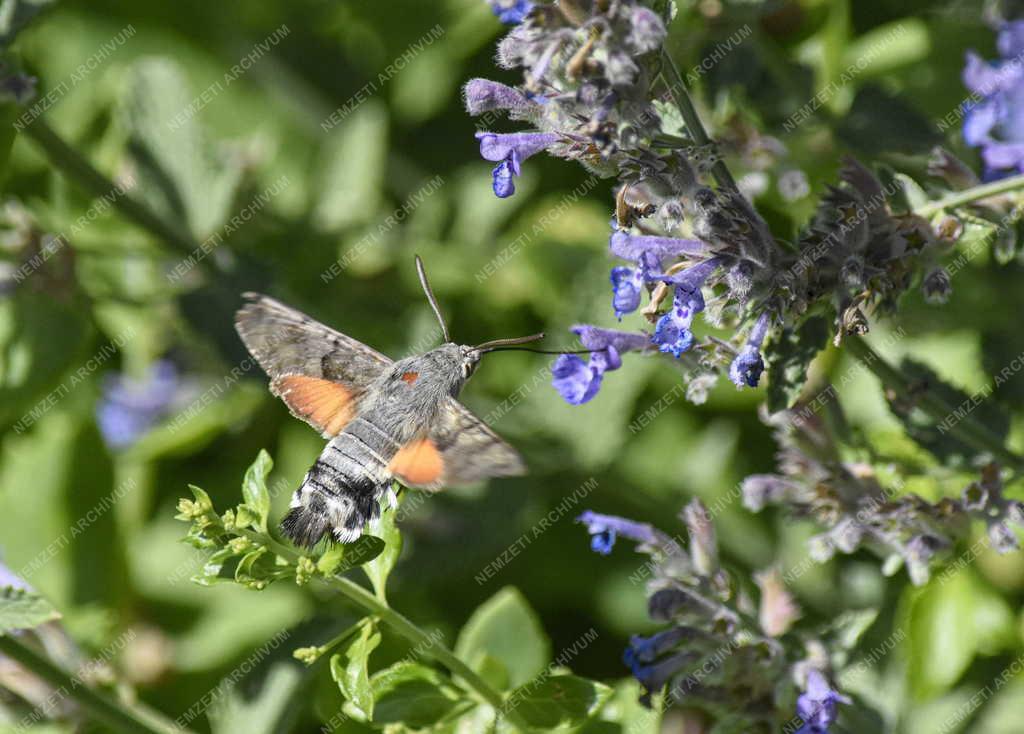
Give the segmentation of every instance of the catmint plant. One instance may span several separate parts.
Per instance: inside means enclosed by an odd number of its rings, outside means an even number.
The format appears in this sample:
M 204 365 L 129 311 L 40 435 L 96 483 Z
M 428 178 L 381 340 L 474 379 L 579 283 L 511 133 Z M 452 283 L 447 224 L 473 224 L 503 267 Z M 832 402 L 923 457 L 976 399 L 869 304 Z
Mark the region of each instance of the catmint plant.
M 774 334 L 799 327 L 810 314 L 829 314 L 834 343 L 868 331 L 868 318 L 892 315 L 902 294 L 918 285 L 934 303 L 948 299 L 951 284 L 937 263 L 953 242 L 948 232 L 936 232 L 929 221 L 898 205 L 899 186 L 886 185 L 855 158 L 845 158 L 838 183 L 822 198 L 816 214 L 793 244 L 781 242 L 730 180 L 715 187 L 708 177 L 719 160 L 714 145 L 698 145 L 694 130 L 680 125 L 675 103 L 687 95 L 663 51 L 667 16 L 636 0 L 609 3 L 569 2 L 521 7 L 502 18 L 514 25 L 498 46 L 498 64 L 505 69 L 522 69 L 523 81 L 517 88 L 478 78 L 467 83 L 463 94 L 471 115 L 505 113 L 510 120 L 529 123 L 533 130 L 509 133 L 477 132 L 482 157 L 497 164 L 492 173 L 494 194 L 502 198 L 513 195 L 524 161 L 540 152 L 575 161 L 593 174 L 617 180 L 608 254 L 622 263 L 610 268 L 611 309 L 620 321 L 638 311 L 654 328 L 646 337 L 656 351 L 676 357 L 694 351 L 705 372 L 724 372 L 738 389 L 758 387 L 765 371 Z M 561 359 L 554 366 L 555 386 L 567 401 L 578 405 L 595 397 L 600 382 L 586 379 L 581 361 Z M 700 338 L 693 333 L 698 313 L 714 326 L 732 326 L 734 339 Z M 591 364 L 588 369 L 598 377 L 609 367 Z
M 759 597 L 755 599 L 721 564 L 713 518 L 701 501 L 693 499 L 680 515 L 686 529 L 686 540 L 673 537 L 651 525 L 587 510 L 576 519 L 591 535 L 591 549 L 603 555 L 611 554 L 619 538 L 633 542 L 637 552 L 649 556 L 636 576 L 646 579 L 649 616 L 664 627 L 650 636 L 633 635 L 623 653 L 623 662 L 643 688 L 642 702 L 647 706 L 680 704 L 712 713 L 722 724 L 737 731 L 775 731 L 795 720 L 804 733 L 824 733 L 836 717 L 836 704 L 851 701 L 830 686 L 822 669 L 828 670 L 829 660 L 816 652 L 822 649 L 821 630 L 798 628 L 801 611 L 774 569 L 758 574 Z

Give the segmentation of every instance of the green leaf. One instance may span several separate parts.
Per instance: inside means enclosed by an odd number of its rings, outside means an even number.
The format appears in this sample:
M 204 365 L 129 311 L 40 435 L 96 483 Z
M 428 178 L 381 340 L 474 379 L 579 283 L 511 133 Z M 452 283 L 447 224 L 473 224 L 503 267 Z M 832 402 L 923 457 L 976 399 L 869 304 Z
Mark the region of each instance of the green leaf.
M 384 510 L 375 530 L 385 544 L 383 551 L 369 562 L 363 565 L 363 569 L 369 578 L 374 588 L 376 595 L 382 600 L 387 600 L 385 594 L 387 578 L 397 562 L 401 552 L 403 540 L 396 523 L 397 504 L 393 510 Z M 404 493 L 399 498 L 399 504 L 404 497 Z
M 218 694 L 207 712 L 213 734 L 234 734 L 239 731 L 248 734 L 270 734 L 291 729 L 289 711 L 298 694 L 303 690 L 303 673 L 287 663 L 275 662 L 263 674 L 257 694 L 251 694 L 252 683 L 247 681 L 246 691 L 251 697 L 244 695 L 241 686 L 225 685 L 216 689 Z
M 960 679 L 978 653 L 993 654 L 1017 643 L 1014 617 L 1005 601 L 984 586 L 970 569 L 941 580 L 934 580 L 910 600 L 907 624 L 907 673 L 912 691 L 920 698 L 930 698 L 946 691 Z
M 551 656 L 550 643 L 541 626 L 536 614 L 515 587 L 504 587 L 476 610 L 459 633 L 455 653 L 478 672 L 484 672 L 487 655 L 502 663 L 507 671 L 508 685 L 515 687 L 530 681 L 544 670 Z
M 381 636 L 372 620 L 366 618 L 360 626 L 359 634 L 352 640 L 343 652 L 333 655 L 330 660 L 331 674 L 342 694 L 362 716 L 366 721 L 373 718 L 374 692 L 370 684 L 368 668 L 370 655 L 380 644 Z
M 806 319 L 797 329 L 785 329 L 777 343 L 773 344 L 768 362 L 769 384 L 767 392 L 768 408 L 772 413 L 791 407 L 799 397 L 807 379 L 809 366 L 820 350 L 826 345 L 828 338 L 828 327 L 826 319 L 820 315 Z
M 33 590 L 16 588 L 10 586 L 0 587 L 0 634 L 5 634 L 13 630 L 30 629 L 46 622 L 58 619 L 61 615 L 47 600 Z
M 247 469 L 243 479 L 242 492 L 246 505 L 259 516 L 259 529 L 266 533 L 271 502 L 269 492 L 266 486 L 267 478 L 273 466 L 273 462 L 270 456 L 265 450 L 261 450 L 253 464 Z
M 558 675 L 545 677 L 525 684 L 514 690 L 508 698 L 508 707 L 513 708 L 533 727 L 549 730 L 562 730 L 577 727 L 592 717 L 611 696 L 614 690 L 602 684 L 572 675 Z
M 843 65 L 860 79 L 881 75 L 901 66 L 919 62 L 925 58 L 929 52 L 931 44 L 928 26 L 922 19 L 907 17 L 876 26 L 852 41 L 843 53 Z
M 353 543 L 332 545 L 317 561 L 317 569 L 325 576 L 344 573 L 360 565 L 368 563 L 382 553 L 386 546 L 382 539 L 372 535 L 364 534 Z
M 979 451 L 957 437 L 958 426 L 965 420 L 982 427 L 999 443 L 1004 444 L 1009 430 L 1009 418 L 995 401 L 988 399 L 988 395 L 980 392 L 971 395 L 946 383 L 929 367 L 908 357 L 901 362 L 900 369 L 911 381 L 910 393 L 905 395 L 886 390 L 886 399 L 892 412 L 902 423 L 909 436 L 949 466 L 967 466 Z M 919 406 L 926 393 L 946 406 L 948 411 L 939 421 Z
M 462 701 L 458 691 L 451 687 L 437 671 L 417 663 L 402 661 L 376 674 L 369 680 L 375 701 L 374 708 L 374 723 L 383 725 L 399 723 L 410 729 L 419 729 L 431 726 L 452 715 L 461 713 L 471 705 L 468 701 Z
M 331 130 L 318 159 L 324 163 L 320 174 L 320 197 L 313 214 L 314 220 L 319 227 L 331 231 L 368 222 L 381 209 L 384 178 L 387 167 L 388 110 L 379 100 L 368 100 L 340 119 L 340 123 Z
M 122 109 L 123 123 L 129 134 L 129 147 L 136 169 L 138 194 L 163 216 L 184 224 L 184 229 L 202 241 L 215 232 L 227 220 L 240 184 L 244 163 L 243 156 L 212 148 L 204 138 L 195 111 L 195 98 L 177 61 L 165 57 L 151 57 L 136 60 L 130 67 Z

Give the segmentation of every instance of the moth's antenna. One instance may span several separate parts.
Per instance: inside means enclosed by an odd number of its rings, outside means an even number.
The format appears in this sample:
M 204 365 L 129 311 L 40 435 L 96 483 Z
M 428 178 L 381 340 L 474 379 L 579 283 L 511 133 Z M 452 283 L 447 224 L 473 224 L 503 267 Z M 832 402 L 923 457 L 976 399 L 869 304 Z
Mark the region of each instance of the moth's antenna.
M 473 347 L 473 351 L 484 352 L 493 351 L 499 348 L 533 342 L 545 338 L 545 333 L 538 333 L 529 336 L 492 340 Z
M 445 343 L 451 342 L 449 332 L 434 295 L 428 281 L 422 261 L 420 257 L 416 254 L 415 259 L 417 270 L 421 284 L 429 303 L 439 322 Z

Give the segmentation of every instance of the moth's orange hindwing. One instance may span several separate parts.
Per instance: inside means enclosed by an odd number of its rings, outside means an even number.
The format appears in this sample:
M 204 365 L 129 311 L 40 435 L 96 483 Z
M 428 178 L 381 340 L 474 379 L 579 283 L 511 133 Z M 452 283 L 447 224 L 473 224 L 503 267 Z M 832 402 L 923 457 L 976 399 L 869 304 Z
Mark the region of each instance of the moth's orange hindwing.
M 295 415 L 309 422 L 326 436 L 337 436 L 356 415 L 356 403 L 354 393 L 339 382 L 303 375 L 291 374 L 277 378 L 272 381 L 272 389 L 288 406 Z

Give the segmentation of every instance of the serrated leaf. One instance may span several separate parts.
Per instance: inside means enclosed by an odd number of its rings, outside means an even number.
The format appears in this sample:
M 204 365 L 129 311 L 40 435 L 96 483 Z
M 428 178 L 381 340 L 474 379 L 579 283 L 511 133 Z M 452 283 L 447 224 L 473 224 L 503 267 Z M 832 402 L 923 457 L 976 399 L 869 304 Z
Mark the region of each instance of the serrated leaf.
M 367 721 L 373 718 L 374 692 L 371 688 L 368 667 L 370 654 L 380 645 L 381 636 L 372 620 L 366 618 L 360 626 L 359 632 L 347 646 L 343 652 L 333 655 L 330 661 L 331 674 L 342 694 Z
M 959 425 L 969 420 L 972 428 L 978 426 L 989 434 L 993 441 L 1004 444 L 1009 430 L 1009 418 L 997 404 L 979 392 L 971 395 L 945 383 L 930 367 L 907 357 L 899 367 L 910 382 L 910 394 L 901 394 L 886 390 L 886 399 L 891 411 L 902 423 L 908 435 L 942 461 L 951 466 L 967 466 L 981 451 L 958 437 L 958 431 L 968 427 Z M 923 399 L 932 398 L 944 406 L 948 412 L 938 420 L 921 407 Z
M 536 614 L 515 587 L 505 587 L 476 609 L 459 634 L 455 653 L 478 672 L 483 672 L 487 655 L 499 661 L 504 665 L 508 675 L 508 685 L 515 687 L 523 684 L 541 674 L 551 657 L 550 643 L 541 626 Z
M 513 691 L 508 698 L 508 706 L 515 709 L 532 727 L 548 730 L 565 730 L 578 727 L 592 717 L 611 696 L 613 691 L 610 687 L 573 675 L 557 675 L 526 683 Z
M 261 450 L 253 464 L 248 467 L 244 476 L 242 486 L 242 492 L 245 504 L 250 510 L 256 513 L 259 519 L 259 529 L 266 533 L 271 502 L 269 492 L 266 485 L 267 478 L 273 466 L 273 462 L 270 456 L 265 450 Z
M 769 351 L 769 361 L 768 365 L 769 383 L 767 394 L 768 408 L 773 413 L 791 407 L 799 397 L 807 379 L 809 366 L 820 350 L 826 345 L 828 338 L 828 324 L 823 316 L 814 316 L 807 319 L 796 329 L 785 329 L 779 339 Z
M 363 569 L 371 582 L 377 596 L 382 600 L 386 600 L 386 582 L 400 555 L 403 541 L 396 523 L 397 504 L 394 509 L 384 510 L 374 530 L 385 544 L 384 549 L 371 561 L 363 565 Z
M 377 673 L 371 678 L 370 683 L 374 698 L 374 723 L 380 725 L 399 723 L 410 729 L 419 729 L 431 726 L 448 717 L 468 709 L 473 704 L 462 698 L 457 690 L 450 686 L 438 672 L 421 664 L 407 661 L 402 661 Z
M 136 171 L 137 194 L 165 217 L 179 223 L 198 240 L 206 239 L 226 221 L 240 184 L 244 164 L 241 155 L 227 155 L 206 143 L 195 112 L 195 98 L 180 66 L 169 57 L 150 57 L 137 60 L 131 65 L 122 106 L 122 117 L 129 136 L 129 149 Z
M 13 630 L 30 629 L 49 621 L 60 618 L 60 613 L 44 598 L 33 590 L 16 588 L 9 586 L 0 587 L 0 634 L 5 634 Z
M 384 541 L 373 535 L 364 534 L 353 543 L 332 545 L 317 561 L 317 568 L 323 575 L 342 574 L 355 567 L 369 562 L 382 553 L 385 547 Z

